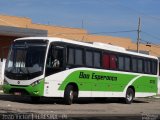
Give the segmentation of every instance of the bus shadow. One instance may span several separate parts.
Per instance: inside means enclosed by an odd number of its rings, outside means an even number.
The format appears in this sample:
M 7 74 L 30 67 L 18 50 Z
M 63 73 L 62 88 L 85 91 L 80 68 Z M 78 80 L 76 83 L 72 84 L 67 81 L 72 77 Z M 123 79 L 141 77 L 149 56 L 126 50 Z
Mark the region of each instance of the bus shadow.
M 126 104 L 123 99 L 119 98 L 111 98 L 101 99 L 97 99 L 91 98 L 93 99 L 89 98 L 83 98 L 78 100 L 74 103 L 81 104 L 108 104 L 115 103 Z M 132 102 L 134 103 L 148 103 L 150 102 L 143 100 L 139 100 L 137 99 Z
M 12 95 L 0 94 L 0 100 L 5 101 L 16 102 L 23 103 L 27 103 L 29 100 L 29 98 L 22 96 L 16 96 Z
M 40 101 L 35 103 L 36 102 L 32 102 L 30 98 L 31 97 L 25 96 L 19 96 L 11 95 L 1 94 L 0 96 L 0 100 L 14 102 L 20 103 L 33 104 L 61 104 L 59 105 L 64 104 L 63 99 L 59 98 L 50 98 L 42 97 Z M 107 104 L 116 103 L 125 104 L 123 100 L 118 98 L 111 98 L 103 99 L 105 98 L 101 99 L 97 98 L 96 99 L 92 98 L 80 98 L 76 100 L 75 99 L 74 104 Z M 139 99 L 137 99 L 132 102 L 134 103 L 150 103 L 147 101 Z
M 150 103 L 147 101 L 137 99 L 132 102 L 136 103 Z

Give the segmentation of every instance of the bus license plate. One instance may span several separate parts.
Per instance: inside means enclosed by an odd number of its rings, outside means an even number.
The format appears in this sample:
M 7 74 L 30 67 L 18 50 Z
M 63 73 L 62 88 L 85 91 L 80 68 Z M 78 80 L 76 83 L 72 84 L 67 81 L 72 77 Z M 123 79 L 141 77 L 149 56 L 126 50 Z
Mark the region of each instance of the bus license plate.
M 14 92 L 14 95 L 21 95 L 21 92 Z

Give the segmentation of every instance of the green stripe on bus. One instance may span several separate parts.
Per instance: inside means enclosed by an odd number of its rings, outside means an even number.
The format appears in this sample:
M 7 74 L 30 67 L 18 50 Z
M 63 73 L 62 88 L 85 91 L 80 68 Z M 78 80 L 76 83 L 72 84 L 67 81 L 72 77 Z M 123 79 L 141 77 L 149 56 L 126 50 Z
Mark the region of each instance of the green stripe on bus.
M 132 84 L 135 88 L 136 92 L 152 92 L 157 93 L 157 89 L 158 91 L 157 86 L 157 77 L 153 77 L 143 76 L 138 79 Z
M 95 71 L 83 70 L 79 70 L 73 72 L 64 80 L 59 88 L 59 90 L 65 90 L 65 87 L 70 83 L 75 83 L 78 85 L 78 89 L 81 91 L 112 91 L 123 92 L 125 88 L 129 83 L 131 80 L 138 76 L 139 75 L 127 74 L 120 73 L 106 72 Z M 134 81 L 132 85 L 135 87 L 135 91 L 138 92 L 157 92 L 156 81 L 157 83 L 157 78 L 155 77 L 142 76 Z

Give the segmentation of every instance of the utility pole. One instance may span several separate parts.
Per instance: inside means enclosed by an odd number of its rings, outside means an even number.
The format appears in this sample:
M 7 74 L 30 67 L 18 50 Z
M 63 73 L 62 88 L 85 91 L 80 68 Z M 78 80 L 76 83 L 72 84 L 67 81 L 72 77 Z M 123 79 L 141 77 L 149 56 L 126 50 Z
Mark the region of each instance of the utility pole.
M 81 28 L 84 29 L 84 22 L 82 18 Z
M 140 41 L 141 40 L 140 37 L 141 27 L 140 29 L 141 25 L 141 20 L 139 16 L 138 24 L 137 37 L 137 53 L 139 53 L 139 49 Z

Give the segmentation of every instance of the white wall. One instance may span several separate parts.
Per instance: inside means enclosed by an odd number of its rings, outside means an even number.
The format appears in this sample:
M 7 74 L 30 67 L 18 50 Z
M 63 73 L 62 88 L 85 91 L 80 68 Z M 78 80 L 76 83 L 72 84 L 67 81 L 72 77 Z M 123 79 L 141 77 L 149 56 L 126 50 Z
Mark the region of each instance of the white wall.
M 6 60 L 4 58 L 2 63 L 0 60 L 0 85 L 2 85 L 4 80 L 4 72 L 5 64 Z

